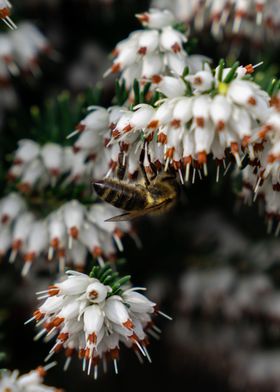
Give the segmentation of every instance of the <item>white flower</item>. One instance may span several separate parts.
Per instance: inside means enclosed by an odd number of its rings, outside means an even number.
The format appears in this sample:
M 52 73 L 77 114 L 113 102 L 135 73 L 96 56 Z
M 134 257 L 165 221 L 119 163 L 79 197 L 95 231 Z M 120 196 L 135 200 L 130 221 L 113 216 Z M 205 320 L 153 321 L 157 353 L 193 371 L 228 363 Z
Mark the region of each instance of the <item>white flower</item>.
M 43 255 L 47 255 L 48 260 L 58 260 L 61 273 L 65 268 L 65 264 L 71 265 L 78 270 L 83 270 L 86 264 L 87 256 L 89 252 L 103 265 L 103 258 L 110 260 L 115 258 L 117 248 L 121 253 L 123 249 L 122 238 L 127 233 L 138 243 L 139 241 L 130 224 L 123 222 L 105 222 L 105 220 L 118 213 L 119 209 L 103 204 L 94 204 L 87 208 L 76 200 L 63 204 L 43 219 L 36 219 L 34 215 L 28 211 L 24 201 L 17 193 L 13 193 L 0 200 L 0 255 L 5 256 L 11 248 L 9 261 L 14 262 L 18 256 L 26 261 L 21 274 L 26 275 L 34 261 Z
M 43 367 L 41 366 L 36 369 L 31 371 L 28 373 L 20 375 L 16 369 L 12 372 L 8 370 L 2 370 L 0 376 L 0 391 L 19 392 L 62 392 L 62 390 L 53 387 L 47 386 L 43 384 L 47 371 L 51 368 L 56 365 L 56 363 L 52 363 Z
M 48 229 L 50 241 L 51 248 L 56 249 L 65 249 L 67 242 L 67 233 L 66 226 L 63 219 L 62 215 L 58 213 L 54 213 L 52 217 L 51 215 L 49 221 L 48 225 Z
M 153 29 L 160 29 L 166 26 L 168 26 L 175 22 L 175 19 L 173 15 L 170 11 L 166 10 L 161 11 L 154 9 L 152 9 L 148 12 L 146 12 L 142 14 L 137 14 L 136 16 L 144 26 Z
M 87 109 L 92 111 L 77 125 L 76 129 L 77 131 L 82 132 L 90 131 L 98 133 L 101 132 L 108 127 L 109 115 L 107 110 L 101 107 L 97 106 L 93 106 Z
M 198 93 L 199 92 L 205 92 L 211 89 L 215 84 L 215 80 L 211 70 L 209 66 L 206 63 L 205 68 L 207 69 L 196 72 L 195 75 L 190 75 L 185 78 L 187 80 L 195 87 L 194 94 Z
M 280 211 L 279 197 L 280 185 L 280 127 L 279 94 L 271 98 L 271 110 L 267 115 L 262 126 L 257 128 L 257 133 L 253 135 L 252 148 L 254 152 L 254 159 L 250 161 L 251 169 L 246 170 L 242 175 L 243 183 L 242 194 L 248 193 L 249 202 L 252 198 L 254 201 L 257 197 L 265 202 L 265 209 L 268 222 L 268 232 L 272 232 L 274 220 L 276 221 L 275 234 L 278 235 L 280 231 L 279 215 Z M 248 185 L 251 192 L 247 191 Z
M 6 253 L 10 247 L 12 242 L 12 238 L 10 230 L 7 228 L 2 228 L 2 230 L 0 230 L 0 257 L 2 258 Z
M 278 0 L 209 0 L 205 1 L 195 0 L 168 0 L 164 1 L 160 0 L 153 0 L 151 6 L 158 9 L 167 8 L 171 11 L 164 10 L 167 12 L 173 12 L 177 19 L 191 25 L 197 30 L 207 29 L 210 25 L 212 35 L 220 40 L 224 33 L 230 32 L 232 36 L 238 35 L 257 42 L 267 39 L 277 42 L 279 17 L 279 5 Z M 142 14 L 143 22 L 149 23 L 149 13 Z M 159 13 L 165 11 L 154 10 L 155 14 Z
M 90 374 L 92 366 L 94 366 L 94 377 L 97 378 L 99 361 L 105 362 L 111 358 L 114 363 L 116 373 L 118 372 L 117 363 L 121 343 L 125 344 L 128 348 L 132 347 L 137 355 L 141 354 L 150 360 L 147 348 L 148 334 L 155 336 L 157 328 L 153 329 L 153 322 L 152 318 L 156 313 L 155 304 L 147 299 L 144 295 L 137 293 L 135 289 L 122 290 L 122 285 L 128 281 L 129 277 L 121 279 L 113 273 L 107 264 L 103 267 L 94 267 L 90 276 L 72 271 L 68 271 L 68 275 L 65 280 L 49 287 L 48 290 L 38 293 L 45 301 L 34 313 L 32 320 L 36 320 L 43 328 L 37 335 L 36 339 L 52 330 L 52 335 L 56 337 L 56 343 L 50 351 L 49 358 L 58 351 L 65 350 L 66 360 L 65 369 L 69 366 L 71 358 L 76 352 L 83 361 L 83 370 Z
M 180 53 L 183 49 L 182 44 L 187 41 L 186 37 L 181 33 L 170 26 L 167 26 L 162 29 L 162 32 L 160 38 L 160 44 L 163 49 L 164 50 L 168 51 L 172 51 L 174 53 Z
M 78 201 L 74 200 L 64 205 L 63 210 L 64 219 L 66 227 L 70 236 L 76 239 L 79 237 L 80 231 L 84 221 L 85 208 L 84 210 L 84 208 Z
M 197 57 L 193 60 L 192 56 L 188 56 L 183 46 L 187 40 L 186 36 L 173 27 L 174 18 L 169 11 L 163 11 L 151 10 L 148 12 L 137 16 L 143 25 L 147 27 L 146 30 L 141 30 L 133 32 L 128 38 L 118 43 L 113 53 L 115 58 L 111 67 L 105 74 L 105 76 L 112 72 L 115 73 L 121 72 L 120 78 L 126 81 L 126 88 L 131 89 L 135 79 L 141 81 L 152 81 L 151 91 L 153 91 L 164 76 L 170 76 L 174 74 L 181 76 L 188 65 L 190 69 L 193 69 L 192 61 L 196 63 L 196 70 L 202 70 L 204 57 Z M 128 99 L 132 99 L 132 94 L 130 94 Z
M 168 76 L 163 76 L 158 84 L 158 85 L 157 89 L 167 97 L 169 98 L 173 98 L 178 97 L 184 95 L 185 91 L 185 86 L 184 82 L 180 79 L 174 77 Z
M 9 28 L 13 30 L 17 28 L 13 21 L 12 21 L 10 17 L 10 13 L 11 3 L 7 0 L 0 0 L 0 19 L 2 19 L 6 24 Z
M 61 166 L 62 168 L 63 158 L 63 151 L 62 147 L 57 144 L 53 143 L 47 143 L 42 147 L 41 152 L 41 154 L 43 162 L 50 174 L 56 177 L 60 174 Z
M 19 250 L 22 250 L 24 245 L 26 244 L 27 239 L 30 234 L 33 222 L 34 222 L 35 218 L 33 214 L 29 212 L 25 212 L 20 215 L 19 216 L 16 221 L 14 227 L 12 231 L 12 253 L 10 259 L 11 263 L 15 258 Z
M 45 250 L 48 244 L 48 235 L 47 226 L 46 222 L 42 221 L 37 221 L 32 224 L 30 233 L 28 237 L 26 246 L 24 260 L 25 258 L 25 265 L 22 274 L 25 276 L 28 272 L 30 268 L 31 264 L 34 260 L 36 258 Z
M 242 154 L 248 153 L 252 161 L 257 157 L 251 142 L 258 125 L 268 120 L 270 113 L 268 94 L 252 81 L 243 79 L 244 75 L 251 71 L 250 67 L 242 67 L 235 64 L 230 68 L 226 69 L 221 65 L 212 71 L 209 65 L 205 64 L 204 69 L 186 77 L 186 84 L 181 78 L 161 75 L 157 81 L 157 90 L 168 97 L 158 101 L 156 109 L 142 104 L 135 107 L 135 111 L 125 110 L 118 119 L 117 125 L 113 128 L 110 141 L 107 145 L 115 170 L 119 163 L 120 153 L 124 152 L 128 170 L 127 179 L 137 175 L 137 163 L 139 159 L 139 152 L 141 144 L 146 150 L 144 161 L 145 171 L 151 172 L 150 161 L 160 169 L 165 161 L 165 170 L 170 164 L 179 174 L 182 183 L 185 170 L 185 180 L 189 181 L 191 164 L 193 168 L 192 182 L 195 181 L 196 171 L 201 177 L 201 169 L 207 176 L 207 159 L 211 153 L 218 164 L 216 177 L 218 182 L 221 162 L 226 159 L 226 151 L 229 150 L 235 159 L 238 166 L 241 166 Z M 133 118 L 138 119 L 133 124 Z M 161 148 L 156 147 L 156 141 Z M 113 169 L 106 174 L 110 175 Z
M 26 209 L 26 204 L 22 197 L 20 196 L 16 193 L 11 193 L 3 199 L 1 200 L 0 209 L 0 219 L 2 224 L 7 224 L 11 222 L 22 212 Z
M 17 150 L 15 152 L 14 163 L 17 164 L 24 164 L 30 162 L 38 157 L 40 150 L 39 144 L 29 139 L 23 139 L 18 142 L 19 146 Z
M 45 169 L 43 164 L 38 158 L 28 163 L 30 164 L 26 165 L 25 170 L 22 175 L 18 187 L 23 193 L 28 193 L 36 186 L 40 187 L 40 183 L 44 180 Z

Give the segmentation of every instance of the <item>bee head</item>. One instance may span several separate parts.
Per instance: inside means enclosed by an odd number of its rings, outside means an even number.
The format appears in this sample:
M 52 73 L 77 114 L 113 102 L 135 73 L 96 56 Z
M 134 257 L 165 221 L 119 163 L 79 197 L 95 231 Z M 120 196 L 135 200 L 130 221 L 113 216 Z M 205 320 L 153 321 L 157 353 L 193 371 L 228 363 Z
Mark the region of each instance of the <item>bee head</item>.
M 92 182 L 92 185 L 94 189 L 97 194 L 97 195 L 101 197 L 104 194 L 106 187 L 104 180 L 98 180 L 100 181 Z

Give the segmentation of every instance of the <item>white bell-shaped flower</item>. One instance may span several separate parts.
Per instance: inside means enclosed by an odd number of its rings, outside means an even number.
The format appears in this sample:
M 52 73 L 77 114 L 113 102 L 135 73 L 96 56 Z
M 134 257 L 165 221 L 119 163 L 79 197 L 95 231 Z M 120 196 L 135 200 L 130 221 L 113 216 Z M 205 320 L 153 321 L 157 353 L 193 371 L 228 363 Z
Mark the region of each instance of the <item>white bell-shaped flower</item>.
M 44 164 L 50 173 L 50 174 L 54 176 L 58 176 L 61 172 L 63 160 L 63 150 L 61 146 L 57 144 L 53 143 L 47 143 L 42 147 L 41 152 L 41 154 L 43 161 Z
M 63 211 L 64 221 L 68 231 L 69 235 L 74 238 L 78 238 L 82 226 L 84 221 L 84 215 L 85 213 L 84 206 L 80 204 L 77 200 L 73 200 L 70 202 L 66 203 L 63 207 Z
M 15 193 L 11 193 L 3 199 L 2 200 L 0 207 L 0 215 L 1 223 L 4 224 L 9 223 L 15 219 L 18 215 L 26 209 L 26 204 L 22 197 L 19 194 Z
M 38 157 L 40 153 L 40 145 L 32 140 L 27 139 L 23 139 L 18 142 L 18 147 L 15 153 L 15 155 L 14 162 L 19 163 L 27 163 L 32 161 Z
M 158 29 L 160 29 L 166 26 L 170 25 L 175 22 L 175 18 L 173 14 L 168 10 L 166 9 L 162 11 L 156 9 L 152 9 L 147 12 L 141 14 L 137 14 L 136 16 L 144 26 L 153 29 L 153 28 Z
M 103 302 L 106 298 L 108 293 L 108 287 L 97 281 L 96 281 L 92 283 L 87 287 L 86 292 L 88 300 L 93 303 L 99 303 Z

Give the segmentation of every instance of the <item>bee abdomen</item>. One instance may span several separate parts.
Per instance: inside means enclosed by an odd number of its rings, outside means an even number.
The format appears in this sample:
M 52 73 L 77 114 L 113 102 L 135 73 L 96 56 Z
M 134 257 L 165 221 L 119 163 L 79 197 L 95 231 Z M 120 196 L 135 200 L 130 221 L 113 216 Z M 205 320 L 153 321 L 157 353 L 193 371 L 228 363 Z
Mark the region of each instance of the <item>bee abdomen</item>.
M 111 179 L 104 179 L 106 180 L 99 181 L 93 184 L 95 190 L 99 197 L 103 200 L 111 204 L 116 207 L 121 208 L 127 211 L 140 210 L 146 207 L 147 201 L 145 193 L 135 186 Z

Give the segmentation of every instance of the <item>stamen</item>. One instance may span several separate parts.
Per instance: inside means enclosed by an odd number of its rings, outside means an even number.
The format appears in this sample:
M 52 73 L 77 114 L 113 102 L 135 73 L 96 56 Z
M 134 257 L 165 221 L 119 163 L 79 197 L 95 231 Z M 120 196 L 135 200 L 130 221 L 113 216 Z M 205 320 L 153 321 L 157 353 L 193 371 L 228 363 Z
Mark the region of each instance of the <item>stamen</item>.
M 60 257 L 59 260 L 59 272 L 62 273 L 65 271 L 65 257 Z
M 146 356 L 145 350 L 144 352 L 142 345 L 141 347 L 140 343 L 135 339 L 134 338 L 133 343 L 135 343 L 141 352 L 144 357 Z
M 46 372 L 57 365 L 57 363 L 58 362 L 55 361 L 51 362 L 52 363 L 46 365 L 46 367 L 45 365 L 43 369 L 46 371 L 44 372 Z
M 195 167 L 193 170 L 192 183 L 193 185 L 195 183 L 196 169 Z
M 169 156 L 166 161 L 164 171 L 167 171 L 170 161 L 170 160 Z
M 98 378 L 98 365 L 95 365 L 94 368 L 94 380 L 97 380 Z
M 183 186 L 184 183 L 184 180 L 182 174 L 181 169 L 178 170 L 179 174 L 180 180 Z
M 143 349 L 149 362 L 152 363 L 152 361 L 147 349 L 144 345 L 143 348 Z
M 171 321 L 173 320 L 173 318 L 161 311 L 157 311 L 158 314 L 167 319 Z
M 83 362 L 82 367 L 83 372 L 85 372 L 86 368 L 86 358 L 83 358 Z
M 237 165 L 239 168 L 243 165 L 242 164 L 239 154 L 236 152 L 233 153 L 233 154 L 235 158 Z
M 48 259 L 49 261 L 53 259 L 54 253 L 54 249 L 51 245 L 48 250 Z
M 90 375 L 92 363 L 92 354 L 89 359 L 88 368 L 87 375 Z
M 63 370 L 66 371 L 67 371 L 71 362 L 72 358 L 71 356 L 69 357 L 67 357 L 67 358 L 64 365 Z
M 44 360 L 44 362 L 48 362 L 49 360 L 55 353 L 53 350 L 52 352 L 50 352 Z
M 263 178 L 259 177 L 256 185 L 254 191 L 255 194 L 257 194 L 259 189 L 260 184 L 262 180 L 262 179 Z
M 115 358 L 113 362 L 114 362 L 115 375 L 116 374 L 118 374 L 118 370 L 117 361 Z
M 152 328 L 153 329 L 160 334 L 162 333 L 160 332 L 162 332 L 160 328 L 155 325 L 153 325 Z
M 150 329 L 147 330 L 147 331 L 154 339 L 159 340 L 160 340 L 160 336 L 157 335 L 157 333 Z
M 137 357 L 141 365 L 142 364 L 144 363 L 143 359 L 138 350 L 134 350 L 135 354 Z
M 37 333 L 33 339 L 34 341 L 38 341 L 47 331 L 46 329 L 42 329 L 38 334 Z
M 227 176 L 226 175 L 228 172 L 231 166 L 231 162 L 230 161 L 226 168 L 224 172 L 223 176 Z
M 28 273 L 31 267 L 31 262 L 25 262 L 24 266 L 21 273 L 21 274 L 24 278 Z
M 205 162 L 203 165 L 204 176 L 207 177 L 208 175 L 208 170 L 207 165 Z
M 116 243 L 117 247 L 120 252 L 123 252 L 124 250 L 121 240 L 122 239 L 118 238 L 120 237 L 114 234 L 113 237 Z
M 10 264 L 11 263 L 14 263 L 17 256 L 18 250 L 16 249 L 12 249 L 9 259 Z
M 190 171 L 190 163 L 187 163 L 186 167 L 185 178 L 185 182 L 188 182 L 189 181 Z
M 219 180 L 220 170 L 220 165 L 217 165 L 216 176 L 216 181 L 218 184 Z
M 34 316 L 32 317 L 26 321 L 25 320 L 24 325 L 26 325 L 35 320 L 37 318 Z
M 73 244 L 73 238 L 74 237 L 70 236 L 68 238 L 68 247 L 71 251 Z
M 5 16 L 7 17 L 5 19 L 10 23 L 12 30 L 16 30 L 17 28 L 17 26 L 9 16 Z
M 100 267 L 104 267 L 105 265 L 105 263 L 102 257 L 100 256 L 96 258 L 98 259 L 97 260 L 100 266 Z

